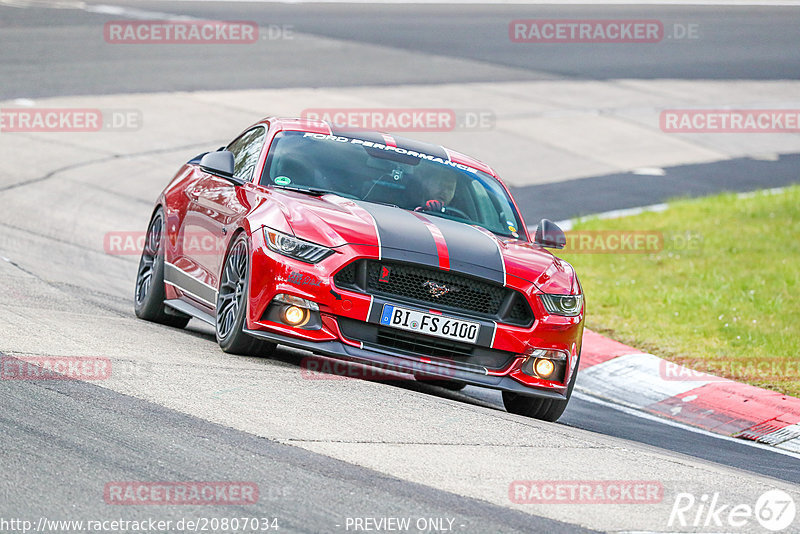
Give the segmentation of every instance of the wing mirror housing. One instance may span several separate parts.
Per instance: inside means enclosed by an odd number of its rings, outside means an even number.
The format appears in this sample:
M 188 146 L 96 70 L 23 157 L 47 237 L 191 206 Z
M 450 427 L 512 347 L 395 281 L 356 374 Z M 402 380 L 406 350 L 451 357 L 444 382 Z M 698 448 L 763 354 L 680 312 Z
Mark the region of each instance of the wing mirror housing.
M 535 236 L 534 243 L 543 247 L 559 249 L 563 249 L 566 244 L 566 237 L 563 231 L 558 225 L 547 219 L 542 219 L 536 231 Z
M 234 176 L 234 156 L 232 152 L 224 150 L 213 152 L 209 152 L 202 157 L 199 163 L 200 168 L 204 171 L 215 176 L 225 179 L 236 185 L 242 185 L 244 181 Z

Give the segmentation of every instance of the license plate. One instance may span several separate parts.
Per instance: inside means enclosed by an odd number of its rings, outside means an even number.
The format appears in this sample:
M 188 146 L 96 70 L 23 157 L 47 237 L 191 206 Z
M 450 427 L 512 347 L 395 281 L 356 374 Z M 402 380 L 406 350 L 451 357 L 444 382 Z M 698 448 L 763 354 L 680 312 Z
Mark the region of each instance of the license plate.
M 384 304 L 380 321 L 382 325 L 462 342 L 474 343 L 478 338 L 480 323 L 465 321 L 444 316 L 403 308 L 388 304 Z

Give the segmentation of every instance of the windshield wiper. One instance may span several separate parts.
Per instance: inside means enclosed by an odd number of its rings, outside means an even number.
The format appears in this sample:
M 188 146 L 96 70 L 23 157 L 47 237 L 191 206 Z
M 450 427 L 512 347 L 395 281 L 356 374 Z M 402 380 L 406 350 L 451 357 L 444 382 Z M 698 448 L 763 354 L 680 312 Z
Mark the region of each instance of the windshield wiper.
M 388 202 L 377 201 L 354 198 L 354 200 L 358 200 L 362 202 L 372 203 L 387 206 L 396 208 L 400 208 L 398 205 Z
M 318 188 L 307 188 L 291 186 L 289 185 L 271 184 L 272 187 L 309 194 L 315 196 L 320 196 L 326 194 L 333 194 L 340 195 L 336 191 Z

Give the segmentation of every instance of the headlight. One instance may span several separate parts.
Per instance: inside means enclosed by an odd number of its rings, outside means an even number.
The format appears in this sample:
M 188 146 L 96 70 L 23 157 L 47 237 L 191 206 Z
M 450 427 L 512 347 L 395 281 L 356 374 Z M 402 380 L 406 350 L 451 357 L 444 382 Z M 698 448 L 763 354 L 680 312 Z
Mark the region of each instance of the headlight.
M 583 301 L 583 295 L 567 295 L 545 294 L 541 294 L 540 297 L 545 309 L 551 314 L 563 316 L 576 316 L 581 312 Z
M 308 263 L 317 263 L 333 253 L 331 249 L 306 241 L 297 238 L 265 227 L 264 230 L 267 246 L 272 250 L 280 254 Z

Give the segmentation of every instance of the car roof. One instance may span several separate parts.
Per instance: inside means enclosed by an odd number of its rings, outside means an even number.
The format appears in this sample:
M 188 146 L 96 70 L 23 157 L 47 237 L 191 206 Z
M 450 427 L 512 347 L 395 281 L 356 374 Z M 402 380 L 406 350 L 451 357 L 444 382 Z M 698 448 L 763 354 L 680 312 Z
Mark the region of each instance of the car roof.
M 300 131 L 316 133 L 327 135 L 339 135 L 358 138 L 427 154 L 477 169 L 499 179 L 494 170 L 488 165 L 481 161 L 456 151 L 448 149 L 443 146 L 411 139 L 404 137 L 378 131 L 345 129 L 321 120 L 302 118 L 287 118 L 269 117 L 260 122 L 277 126 L 280 130 L 291 131 Z

